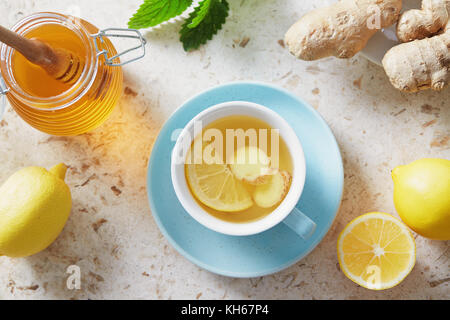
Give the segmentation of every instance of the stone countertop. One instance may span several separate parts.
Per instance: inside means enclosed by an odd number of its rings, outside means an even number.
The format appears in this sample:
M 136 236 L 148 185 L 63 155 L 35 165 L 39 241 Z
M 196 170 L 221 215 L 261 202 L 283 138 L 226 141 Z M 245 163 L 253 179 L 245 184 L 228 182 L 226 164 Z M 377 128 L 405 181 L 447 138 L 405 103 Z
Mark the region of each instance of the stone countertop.
M 411 274 L 398 287 L 380 292 L 369 291 L 348 280 L 339 269 L 335 248 L 338 234 L 350 220 L 366 212 L 383 211 L 396 215 L 392 198 L 393 186 L 389 171 L 396 166 L 424 157 L 450 158 L 450 91 L 403 94 L 392 88 L 382 69 L 359 56 L 349 60 L 326 59 L 308 63 L 294 59 L 283 46 L 281 39 L 289 26 L 310 9 L 328 4 L 333 1 L 255 0 L 230 0 L 232 12 L 225 26 L 213 40 L 199 50 L 185 54 L 178 40 L 179 21 L 144 33 L 150 45 L 148 55 L 144 60 L 125 67 L 125 93 L 113 115 L 103 126 L 91 133 L 73 138 L 52 137 L 37 131 L 27 125 L 9 108 L 0 124 L 0 182 L 23 166 L 37 165 L 47 167 L 63 161 L 70 166 L 67 179 L 73 194 L 73 211 L 66 227 L 56 242 L 43 252 L 25 259 L 0 258 L 0 299 L 333 299 L 449 299 L 450 261 L 449 242 L 433 241 L 417 236 L 417 263 Z M 163 123 L 182 102 L 209 87 L 237 80 L 251 80 L 268 82 L 285 88 L 306 100 L 320 112 L 332 129 L 341 148 L 345 167 L 345 190 L 342 206 L 334 224 L 322 243 L 308 256 L 288 269 L 273 275 L 254 279 L 235 279 L 214 275 L 195 266 L 175 251 L 160 233 L 151 215 L 146 194 L 146 167 L 151 148 Z M 0 0 L 4 25 L 9 27 L 26 15 L 40 11 L 52 11 L 77 14 L 101 28 L 124 26 L 141 1 L 137 0 L 94 1 L 86 0 L 61 1 L 49 0 Z M 80 266 L 82 274 L 81 290 L 68 290 L 66 269 L 71 265 Z

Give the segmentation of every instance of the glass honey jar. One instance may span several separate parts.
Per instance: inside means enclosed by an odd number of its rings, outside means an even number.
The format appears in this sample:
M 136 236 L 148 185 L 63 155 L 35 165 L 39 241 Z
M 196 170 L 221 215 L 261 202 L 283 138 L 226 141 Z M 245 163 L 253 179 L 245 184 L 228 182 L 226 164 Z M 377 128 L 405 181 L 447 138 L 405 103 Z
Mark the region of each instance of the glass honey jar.
M 145 55 L 145 40 L 137 30 L 121 29 L 112 29 L 100 30 L 85 20 L 57 13 L 45 13 L 35 13 L 17 23 L 11 30 L 28 39 L 37 39 L 46 43 L 51 47 L 56 47 L 68 50 L 78 56 L 80 68 L 75 81 L 67 83 L 53 78 L 48 74 L 41 67 L 34 65 L 18 52 L 10 47 L 2 45 L 0 51 L 0 116 L 3 108 L 1 95 L 5 95 L 13 108 L 28 124 L 41 131 L 52 135 L 63 136 L 70 136 L 82 134 L 92 130 L 102 124 L 112 112 L 122 93 L 123 79 L 122 65 L 138 59 Z M 118 54 L 109 37 L 122 37 L 138 39 L 140 45 Z M 141 50 L 140 55 L 125 62 L 121 62 L 120 57 L 134 50 Z

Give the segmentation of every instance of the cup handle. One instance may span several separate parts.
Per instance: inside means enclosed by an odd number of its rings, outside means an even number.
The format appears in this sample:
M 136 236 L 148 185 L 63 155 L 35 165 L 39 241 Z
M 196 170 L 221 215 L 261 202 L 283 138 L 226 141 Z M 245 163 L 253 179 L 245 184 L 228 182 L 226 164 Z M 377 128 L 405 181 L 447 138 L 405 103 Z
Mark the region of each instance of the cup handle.
M 308 240 L 312 236 L 315 231 L 316 227 L 317 226 L 315 222 L 311 220 L 311 219 L 298 209 L 294 207 L 294 209 L 283 222 L 292 230 L 305 240 Z

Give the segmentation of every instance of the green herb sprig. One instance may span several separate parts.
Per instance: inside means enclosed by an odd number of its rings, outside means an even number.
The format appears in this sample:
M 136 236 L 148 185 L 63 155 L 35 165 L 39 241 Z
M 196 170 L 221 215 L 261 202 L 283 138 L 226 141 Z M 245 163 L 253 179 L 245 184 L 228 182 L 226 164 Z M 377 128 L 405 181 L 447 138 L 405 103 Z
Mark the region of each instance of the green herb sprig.
M 229 7 L 227 0 L 204 0 L 199 2 L 184 23 L 180 31 L 180 40 L 183 44 L 184 51 L 195 50 L 212 38 L 222 27 L 228 17 Z M 188 9 L 193 4 L 193 0 L 144 0 L 144 2 L 128 23 L 129 28 L 136 29 L 140 29 L 153 27 L 180 15 Z

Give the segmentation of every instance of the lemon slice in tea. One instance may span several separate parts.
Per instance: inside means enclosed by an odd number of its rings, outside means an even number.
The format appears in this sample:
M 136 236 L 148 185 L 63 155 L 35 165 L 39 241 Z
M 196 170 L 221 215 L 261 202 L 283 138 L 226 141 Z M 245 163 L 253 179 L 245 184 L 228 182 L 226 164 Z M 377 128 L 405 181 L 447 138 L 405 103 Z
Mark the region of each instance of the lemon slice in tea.
M 253 206 L 253 202 L 251 196 L 241 181 L 235 178 L 228 166 L 224 164 L 188 164 L 186 167 L 186 177 L 192 193 L 203 204 L 213 209 L 223 212 L 236 212 L 245 210 Z
M 187 155 L 185 168 L 186 178 L 191 191 L 195 198 L 203 204 L 212 209 L 223 212 L 237 212 L 245 210 L 253 206 L 253 201 L 249 192 L 241 181 L 236 179 L 228 165 L 224 163 L 221 150 L 216 150 L 218 153 L 213 156 L 207 156 L 208 152 L 206 152 L 213 144 L 198 145 L 201 141 L 201 137 L 197 137 Z M 196 149 L 199 145 L 200 150 Z

